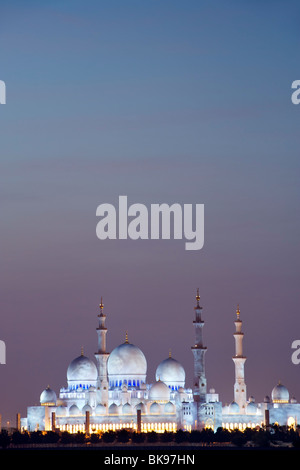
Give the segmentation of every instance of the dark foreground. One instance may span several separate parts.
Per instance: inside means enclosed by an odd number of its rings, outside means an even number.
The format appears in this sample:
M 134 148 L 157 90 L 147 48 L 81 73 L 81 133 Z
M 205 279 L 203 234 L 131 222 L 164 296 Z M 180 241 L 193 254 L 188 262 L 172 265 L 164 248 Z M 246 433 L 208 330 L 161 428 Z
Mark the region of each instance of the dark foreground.
M 269 461 L 274 458 L 275 462 L 281 457 L 287 458 L 291 463 L 290 457 L 299 459 L 300 451 L 300 430 L 275 427 L 266 430 L 261 429 L 240 431 L 236 430 L 230 431 L 219 429 L 215 433 L 210 430 L 187 432 L 181 431 L 159 434 L 153 433 L 139 434 L 126 430 L 88 435 L 83 433 L 71 434 L 64 432 L 44 432 L 22 433 L 15 431 L 10 433 L 3 431 L 0 435 L 0 455 L 13 463 L 16 459 L 21 462 L 38 461 L 60 463 L 64 458 L 66 462 L 91 462 L 90 458 L 96 458 L 99 465 L 103 468 L 111 466 L 120 466 L 128 468 L 140 468 L 146 465 L 171 465 L 190 466 L 199 465 L 208 459 L 221 458 L 221 462 L 231 461 L 240 455 L 244 462 L 250 461 L 254 463 L 261 462 L 261 458 L 269 457 Z

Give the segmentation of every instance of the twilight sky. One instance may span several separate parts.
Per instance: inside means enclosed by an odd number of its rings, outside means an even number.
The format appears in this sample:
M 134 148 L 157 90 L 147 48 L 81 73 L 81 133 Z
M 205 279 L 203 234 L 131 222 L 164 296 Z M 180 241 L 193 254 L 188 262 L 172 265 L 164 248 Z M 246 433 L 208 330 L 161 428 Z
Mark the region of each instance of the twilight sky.
M 279 380 L 300 400 L 300 367 L 291 362 L 291 341 L 300 338 L 299 299 L 299 137 L 300 107 L 291 104 L 291 83 L 299 77 L 300 6 L 298 1 L 206 1 L 202 0 L 102 1 L 16 1 L 0 5 L 0 80 L 6 81 L 7 105 L 0 105 L 0 170 L 1 236 L 0 337 L 7 345 L 7 365 L 0 365 L 0 410 L 4 424 L 19 412 L 25 417 L 27 406 L 39 403 L 39 394 L 49 384 L 57 393 L 66 384 L 67 364 L 83 350 L 91 358 L 97 347 L 96 327 L 99 301 L 103 295 L 108 331 L 108 351 L 125 341 L 125 335 L 145 353 L 148 363 L 148 383 L 153 382 L 157 365 L 168 356 L 169 348 L 186 369 L 187 384 L 192 385 L 193 363 L 191 348 L 194 342 L 193 322 L 196 290 L 199 286 L 203 310 L 208 388 L 215 387 L 223 404 L 233 400 L 234 367 L 233 362 L 235 309 L 239 302 L 244 333 L 245 373 L 248 395 L 261 402 Z M 102 203 L 117 204 L 119 195 L 127 195 L 129 203 L 205 204 L 205 241 L 202 251 L 184 251 L 184 240 L 99 240 L 96 236 L 96 207 Z

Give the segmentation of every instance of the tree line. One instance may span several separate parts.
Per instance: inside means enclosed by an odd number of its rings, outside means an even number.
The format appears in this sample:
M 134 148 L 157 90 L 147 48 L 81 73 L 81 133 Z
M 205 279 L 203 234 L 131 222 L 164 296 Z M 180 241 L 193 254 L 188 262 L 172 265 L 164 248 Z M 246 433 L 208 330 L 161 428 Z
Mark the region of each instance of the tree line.
M 268 428 L 253 429 L 247 428 L 243 431 L 237 429 L 229 430 L 219 427 L 215 433 L 210 429 L 205 429 L 200 431 L 196 430 L 189 432 L 181 430 L 174 432 L 157 433 L 153 431 L 149 433 L 139 433 L 126 429 L 88 434 L 81 432 L 73 434 L 66 431 L 47 431 L 23 432 L 17 431 L 9 432 L 3 429 L 0 435 L 0 447 L 5 448 L 9 446 L 44 445 L 50 444 L 59 446 L 68 445 L 115 444 L 122 443 L 135 444 L 169 443 L 182 444 L 184 443 L 204 445 L 222 445 L 231 444 L 239 447 L 248 446 L 268 448 L 272 445 L 290 445 L 300 449 L 300 425 L 295 429 L 276 425 Z

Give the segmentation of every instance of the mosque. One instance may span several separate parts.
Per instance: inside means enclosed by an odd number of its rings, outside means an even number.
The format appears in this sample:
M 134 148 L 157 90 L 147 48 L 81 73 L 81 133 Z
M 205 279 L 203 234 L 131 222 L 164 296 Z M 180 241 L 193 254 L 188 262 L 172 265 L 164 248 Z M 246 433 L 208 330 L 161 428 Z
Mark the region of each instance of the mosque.
M 192 347 L 194 372 L 192 388 L 186 387 L 184 367 L 171 354 L 158 365 L 154 383 L 147 383 L 147 361 L 140 348 L 130 343 L 126 332 L 125 342 L 108 353 L 106 347 L 106 339 L 107 329 L 105 325 L 106 316 L 102 299 L 98 316 L 99 324 L 97 328 L 98 346 L 94 361 L 84 355 L 83 352 L 70 363 L 67 370 L 67 386 L 60 389 L 59 397 L 49 386 L 40 394 L 40 405 L 27 407 L 27 417 L 21 418 L 21 428 L 28 431 L 41 430 L 57 430 L 73 432 L 93 432 L 115 430 L 126 428 L 141 432 L 154 431 L 158 432 L 210 428 L 215 431 L 220 427 L 230 429 L 262 426 L 276 423 L 280 425 L 296 426 L 300 421 L 300 406 L 294 398 L 290 398 L 288 390 L 283 384 L 279 383 L 272 389 L 271 398 L 266 396 L 263 403 L 256 403 L 253 397 L 247 397 L 244 369 L 246 358 L 243 354 L 243 334 L 239 306 L 236 312 L 234 339 L 235 343 L 235 354 L 233 358 L 235 371 L 234 394 L 232 403 L 224 406 L 213 388 L 207 391 L 207 382 L 205 372 L 205 354 L 207 349 L 203 343 L 203 330 L 204 324 L 200 302 L 199 290 L 197 290 L 194 322 L 195 343 Z

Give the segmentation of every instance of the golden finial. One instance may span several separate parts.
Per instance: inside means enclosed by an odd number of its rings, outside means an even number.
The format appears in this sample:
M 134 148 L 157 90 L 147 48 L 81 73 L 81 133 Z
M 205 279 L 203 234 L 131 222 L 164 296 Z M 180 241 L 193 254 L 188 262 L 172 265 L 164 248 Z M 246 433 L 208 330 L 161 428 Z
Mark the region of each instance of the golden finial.
M 171 348 L 169 351 L 169 358 L 173 357 L 171 355 Z
M 236 309 L 237 318 L 239 319 L 240 312 L 239 305 L 238 303 L 237 305 L 237 311 Z
M 84 354 L 83 347 L 81 347 L 81 356 L 85 355 Z
M 125 339 L 125 343 L 128 344 L 128 333 L 126 330 Z
M 196 299 L 197 303 L 196 308 L 201 309 L 200 304 L 199 305 L 200 299 L 199 288 L 197 288 L 197 292 Z
M 102 296 L 101 297 L 101 302 L 99 306 L 101 311 L 103 310 L 104 306 Z

